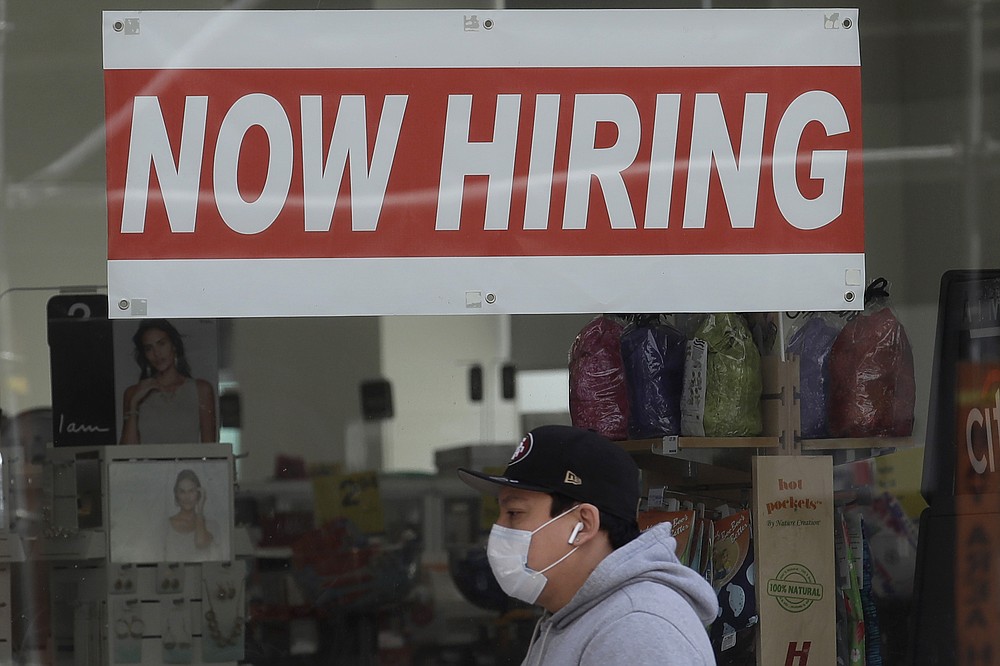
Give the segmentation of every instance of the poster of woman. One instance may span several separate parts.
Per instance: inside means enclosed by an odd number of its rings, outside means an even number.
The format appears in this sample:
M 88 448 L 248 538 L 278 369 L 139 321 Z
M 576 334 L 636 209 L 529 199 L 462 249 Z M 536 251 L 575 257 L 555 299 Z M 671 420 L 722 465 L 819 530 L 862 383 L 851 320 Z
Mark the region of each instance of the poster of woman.
M 116 393 L 120 398 L 117 405 L 118 444 L 156 444 L 212 442 L 218 441 L 217 396 L 218 366 L 217 329 L 214 320 L 187 320 L 145 319 L 137 322 L 121 320 L 115 322 L 114 332 Z
M 231 560 L 231 541 L 232 509 L 230 463 L 226 460 L 180 460 L 176 461 L 112 461 L 108 467 L 111 561 L 123 563 L 183 562 L 227 561 Z

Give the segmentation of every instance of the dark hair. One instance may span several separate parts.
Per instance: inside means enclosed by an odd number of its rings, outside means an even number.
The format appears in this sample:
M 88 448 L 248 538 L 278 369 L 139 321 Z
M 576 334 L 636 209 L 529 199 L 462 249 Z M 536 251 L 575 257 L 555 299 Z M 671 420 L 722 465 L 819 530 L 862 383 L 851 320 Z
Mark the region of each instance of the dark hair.
M 610 544 L 613 550 L 622 547 L 639 536 L 640 532 L 636 520 L 629 521 L 601 510 L 600 515 L 600 529 L 608 533 Z M 550 517 L 554 517 L 570 509 L 581 502 L 560 493 L 549 493 L 552 499 Z
M 140 380 L 153 376 L 153 370 L 146 358 L 143 346 L 143 337 L 149 330 L 158 330 L 164 332 L 168 337 L 176 352 L 176 368 L 184 376 L 191 377 L 190 367 L 186 359 L 183 340 L 181 335 L 173 325 L 166 319 L 152 319 L 142 321 L 132 339 L 134 345 L 133 356 L 140 369 Z
M 190 469 L 183 469 L 178 474 L 174 486 L 174 497 L 177 498 L 180 483 L 185 480 L 191 481 L 195 484 L 197 488 L 201 488 L 200 479 L 194 471 Z

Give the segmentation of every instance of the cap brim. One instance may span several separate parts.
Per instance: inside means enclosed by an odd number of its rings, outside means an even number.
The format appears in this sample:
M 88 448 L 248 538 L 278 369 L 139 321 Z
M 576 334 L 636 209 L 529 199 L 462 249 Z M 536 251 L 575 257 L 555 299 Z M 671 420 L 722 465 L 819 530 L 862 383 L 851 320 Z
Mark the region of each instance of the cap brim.
M 509 487 L 538 492 L 549 493 L 554 492 L 550 489 L 527 484 L 501 476 L 491 475 L 463 468 L 458 468 L 458 476 L 462 481 L 474 489 L 485 494 L 497 495 L 502 487 Z

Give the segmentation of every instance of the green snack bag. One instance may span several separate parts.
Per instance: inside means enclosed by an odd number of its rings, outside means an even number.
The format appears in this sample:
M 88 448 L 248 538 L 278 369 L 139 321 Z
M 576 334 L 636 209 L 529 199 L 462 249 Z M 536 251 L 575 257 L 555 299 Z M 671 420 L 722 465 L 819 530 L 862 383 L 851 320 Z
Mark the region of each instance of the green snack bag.
M 707 315 L 692 337 L 704 340 L 708 346 L 704 415 L 703 420 L 705 436 L 719 437 L 758 436 L 763 431 L 760 404 L 762 381 L 759 352 L 744 318 L 737 314 L 725 313 Z

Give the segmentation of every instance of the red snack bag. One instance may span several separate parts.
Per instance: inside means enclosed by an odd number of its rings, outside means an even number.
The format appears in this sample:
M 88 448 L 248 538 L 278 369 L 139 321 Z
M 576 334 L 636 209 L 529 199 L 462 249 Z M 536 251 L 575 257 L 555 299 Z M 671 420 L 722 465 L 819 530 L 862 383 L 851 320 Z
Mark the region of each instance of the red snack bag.
M 829 355 L 830 383 L 828 414 L 830 434 L 834 437 L 903 437 L 912 434 L 915 400 L 915 385 L 912 349 L 904 329 L 889 306 L 885 280 L 880 278 L 872 283 L 866 291 L 866 309 L 846 325 L 834 342 Z
M 612 440 L 623 440 L 627 438 L 629 410 L 627 388 L 620 344 L 624 324 L 615 318 L 604 315 L 597 317 L 581 330 L 571 347 L 569 362 L 569 406 L 573 426 L 594 430 Z

